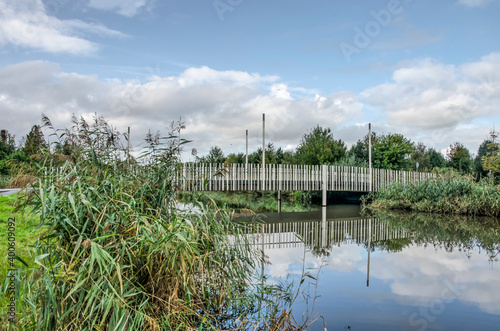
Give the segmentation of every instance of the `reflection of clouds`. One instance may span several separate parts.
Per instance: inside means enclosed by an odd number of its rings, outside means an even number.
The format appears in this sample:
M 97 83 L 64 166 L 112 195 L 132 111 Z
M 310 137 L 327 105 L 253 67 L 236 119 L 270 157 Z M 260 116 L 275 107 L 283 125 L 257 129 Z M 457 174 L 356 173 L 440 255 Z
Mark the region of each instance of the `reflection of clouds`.
M 361 252 L 365 250 L 363 247 L 356 245 L 344 245 L 340 247 L 336 246 L 331 249 L 331 254 L 326 260 L 330 269 L 339 271 L 348 272 L 354 270 L 360 263 L 363 260 Z
M 269 258 L 272 264 L 265 269 L 271 277 L 284 278 L 287 274 L 296 275 L 300 275 L 302 271 L 302 265 L 305 257 L 305 268 L 319 268 L 321 265 L 321 258 L 316 257 L 308 251 L 304 254 L 304 247 L 297 247 L 293 248 L 265 249 L 265 253 Z M 356 245 L 344 245 L 339 247 L 333 247 L 330 252 L 330 256 L 325 259 L 326 266 L 330 269 L 346 272 L 354 271 L 363 259 L 362 255 L 363 247 Z
M 440 299 L 443 293 L 452 294 L 459 301 L 475 304 L 482 310 L 494 314 L 500 314 L 500 282 L 500 270 L 491 267 L 487 260 L 487 256 L 475 249 L 470 252 L 470 259 L 462 252 L 457 251 L 447 252 L 442 249 L 436 250 L 432 247 L 412 246 L 398 253 L 382 253 L 373 258 L 371 264 L 371 276 L 391 283 L 391 289 L 394 294 L 413 298 L 407 303 L 418 306 L 427 305 L 432 299 Z M 364 270 L 364 264 L 359 266 L 359 270 Z
M 277 278 L 285 278 L 287 274 L 294 275 L 301 275 L 303 262 L 304 262 L 304 247 L 294 247 L 292 248 L 274 248 L 270 249 L 266 248 L 264 251 L 272 264 L 266 267 L 266 272 L 271 276 Z M 310 253 L 306 253 L 305 259 L 306 263 L 305 268 L 317 268 L 320 264 L 320 260 L 313 257 Z
M 463 252 L 457 251 L 447 252 L 443 249 L 434 247 L 410 246 L 397 253 L 379 252 L 373 252 L 371 256 L 370 275 L 372 279 L 379 279 L 389 284 L 391 293 L 372 293 L 369 299 L 375 301 L 384 301 L 390 298 L 403 305 L 427 307 L 431 302 L 444 299 L 445 304 L 451 301 L 457 300 L 464 303 L 476 305 L 480 310 L 492 314 L 500 314 L 500 270 L 497 265 L 490 266 L 487 254 L 480 253 L 478 249 L 474 249 L 469 252 L 470 258 Z M 304 248 L 300 247 L 288 248 L 264 249 L 272 265 L 266 266 L 266 273 L 275 278 L 284 278 L 288 275 L 294 276 L 301 275 L 304 258 Z M 330 256 L 325 259 L 327 269 L 346 273 L 361 272 L 366 273 L 366 249 L 359 245 L 352 244 L 332 247 Z M 317 268 L 321 266 L 321 259 L 313 256 L 309 251 L 305 253 L 305 268 Z M 327 284 L 331 280 L 319 277 L 320 283 Z

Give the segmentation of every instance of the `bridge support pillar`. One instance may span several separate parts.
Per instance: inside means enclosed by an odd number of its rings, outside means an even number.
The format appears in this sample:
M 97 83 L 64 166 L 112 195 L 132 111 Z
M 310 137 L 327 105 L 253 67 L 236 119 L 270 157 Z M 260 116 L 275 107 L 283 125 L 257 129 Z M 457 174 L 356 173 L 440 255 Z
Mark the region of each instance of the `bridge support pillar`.
M 278 190 L 278 212 L 281 213 L 282 207 L 282 201 L 281 194 L 281 190 Z

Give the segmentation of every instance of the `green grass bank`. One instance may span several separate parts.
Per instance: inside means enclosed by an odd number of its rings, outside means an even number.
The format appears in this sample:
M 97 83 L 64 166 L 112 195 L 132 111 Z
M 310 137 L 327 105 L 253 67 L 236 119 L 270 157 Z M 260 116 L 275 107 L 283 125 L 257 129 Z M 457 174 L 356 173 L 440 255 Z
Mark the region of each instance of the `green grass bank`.
M 372 193 L 363 200 L 363 210 L 389 210 L 393 209 L 408 210 L 431 213 L 478 215 L 500 217 L 500 186 L 489 183 L 485 180 L 477 182 L 471 177 L 451 174 L 445 174 L 422 182 L 406 184 L 396 183 L 390 185 L 386 188 Z

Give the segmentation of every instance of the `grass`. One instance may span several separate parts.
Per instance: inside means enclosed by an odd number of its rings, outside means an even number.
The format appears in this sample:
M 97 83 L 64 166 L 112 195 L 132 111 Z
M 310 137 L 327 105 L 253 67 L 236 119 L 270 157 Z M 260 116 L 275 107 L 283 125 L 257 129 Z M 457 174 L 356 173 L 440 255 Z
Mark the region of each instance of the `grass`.
M 297 330 L 306 324 L 297 327 L 291 311 L 293 296 L 286 284 L 268 284 L 264 275 L 257 277 L 256 270 L 264 261 L 264 257 L 245 234 L 258 224 L 253 223 L 234 223 L 227 210 L 193 200 L 199 211 L 194 212 L 177 209 L 176 195 L 180 148 L 179 139 L 173 134 L 166 138 L 146 139 L 149 146 L 138 161 L 126 162 L 120 156 L 123 150 L 118 140 L 119 134 L 97 114 L 92 124 L 74 117 L 72 129 L 54 130 L 57 147 L 66 146 L 71 155 L 59 162 L 51 154 L 42 156 L 28 177 L 19 177 L 30 189 L 23 206 L 37 215 L 42 236 L 35 241 L 26 259 L 35 266 L 21 266 L 16 273 L 16 312 L 18 321 L 15 325 L 2 318 L 0 329 L 37 330 L 221 330 Z M 0 292 L 0 300 L 6 300 L 6 286 Z M 44 125 L 53 128 L 49 119 L 44 116 Z M 181 130 L 181 123 L 171 131 Z M 159 144 L 160 139 L 166 139 L 166 144 Z M 28 216 L 26 223 L 34 225 Z
M 496 186 L 485 181 L 479 182 L 474 181 L 471 177 L 463 176 L 458 176 L 443 175 L 417 183 L 404 184 L 400 183 L 395 183 L 390 185 L 386 188 L 371 194 L 364 201 L 364 208 L 374 210 L 388 210 L 392 209 L 409 210 L 433 213 L 454 214 L 477 215 L 492 216 L 496 217 L 500 216 L 500 186 Z
M 42 232 L 36 229 L 39 222 L 38 217 L 26 210 L 14 211 L 16 205 L 24 196 L 16 194 L 14 195 L 4 196 L 0 196 L 0 256 L 2 260 L 2 267 L 0 270 L 0 278 L 3 282 L 7 273 L 8 265 L 7 261 L 8 253 L 8 242 L 9 237 L 8 224 L 9 219 L 14 218 L 16 226 L 15 229 L 15 243 L 16 253 L 25 261 L 29 261 L 29 256 L 28 251 L 31 246 L 35 244 L 36 240 Z
M 215 192 L 205 191 L 203 192 L 180 192 L 176 195 L 180 201 L 185 203 L 189 203 L 196 200 L 208 203 L 212 201 L 216 201 L 218 205 L 223 205 L 228 208 L 233 209 L 238 213 L 242 210 L 250 210 L 257 213 L 262 212 L 269 212 L 278 211 L 278 204 L 277 191 L 273 191 L 259 192 L 255 191 L 251 192 L 239 192 L 236 194 L 233 192 Z M 282 212 L 299 212 L 317 209 L 309 204 L 302 203 L 301 192 L 282 192 Z
M 9 184 L 11 183 L 12 179 L 10 176 L 4 175 L 0 175 L 0 189 L 7 188 L 9 188 Z

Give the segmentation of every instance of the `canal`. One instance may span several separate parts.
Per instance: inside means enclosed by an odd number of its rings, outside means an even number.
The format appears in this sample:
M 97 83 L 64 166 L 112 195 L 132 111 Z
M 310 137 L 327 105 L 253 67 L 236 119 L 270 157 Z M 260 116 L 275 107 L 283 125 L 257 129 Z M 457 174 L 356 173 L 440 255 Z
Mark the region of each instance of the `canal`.
M 306 277 L 300 288 L 301 293 L 293 304 L 293 314 L 299 322 L 309 316 L 309 321 L 320 318 L 308 327 L 312 330 L 347 330 L 497 330 L 500 323 L 500 271 L 497 254 L 500 248 L 500 229 L 498 219 L 475 219 L 411 213 L 389 213 L 362 217 L 358 205 L 335 205 L 327 207 L 327 221 L 322 223 L 322 210 L 299 213 L 269 213 L 259 214 L 265 223 L 255 243 L 268 258 L 264 270 L 270 281 L 276 283 L 293 280 L 298 285 L 306 271 L 314 278 Z

